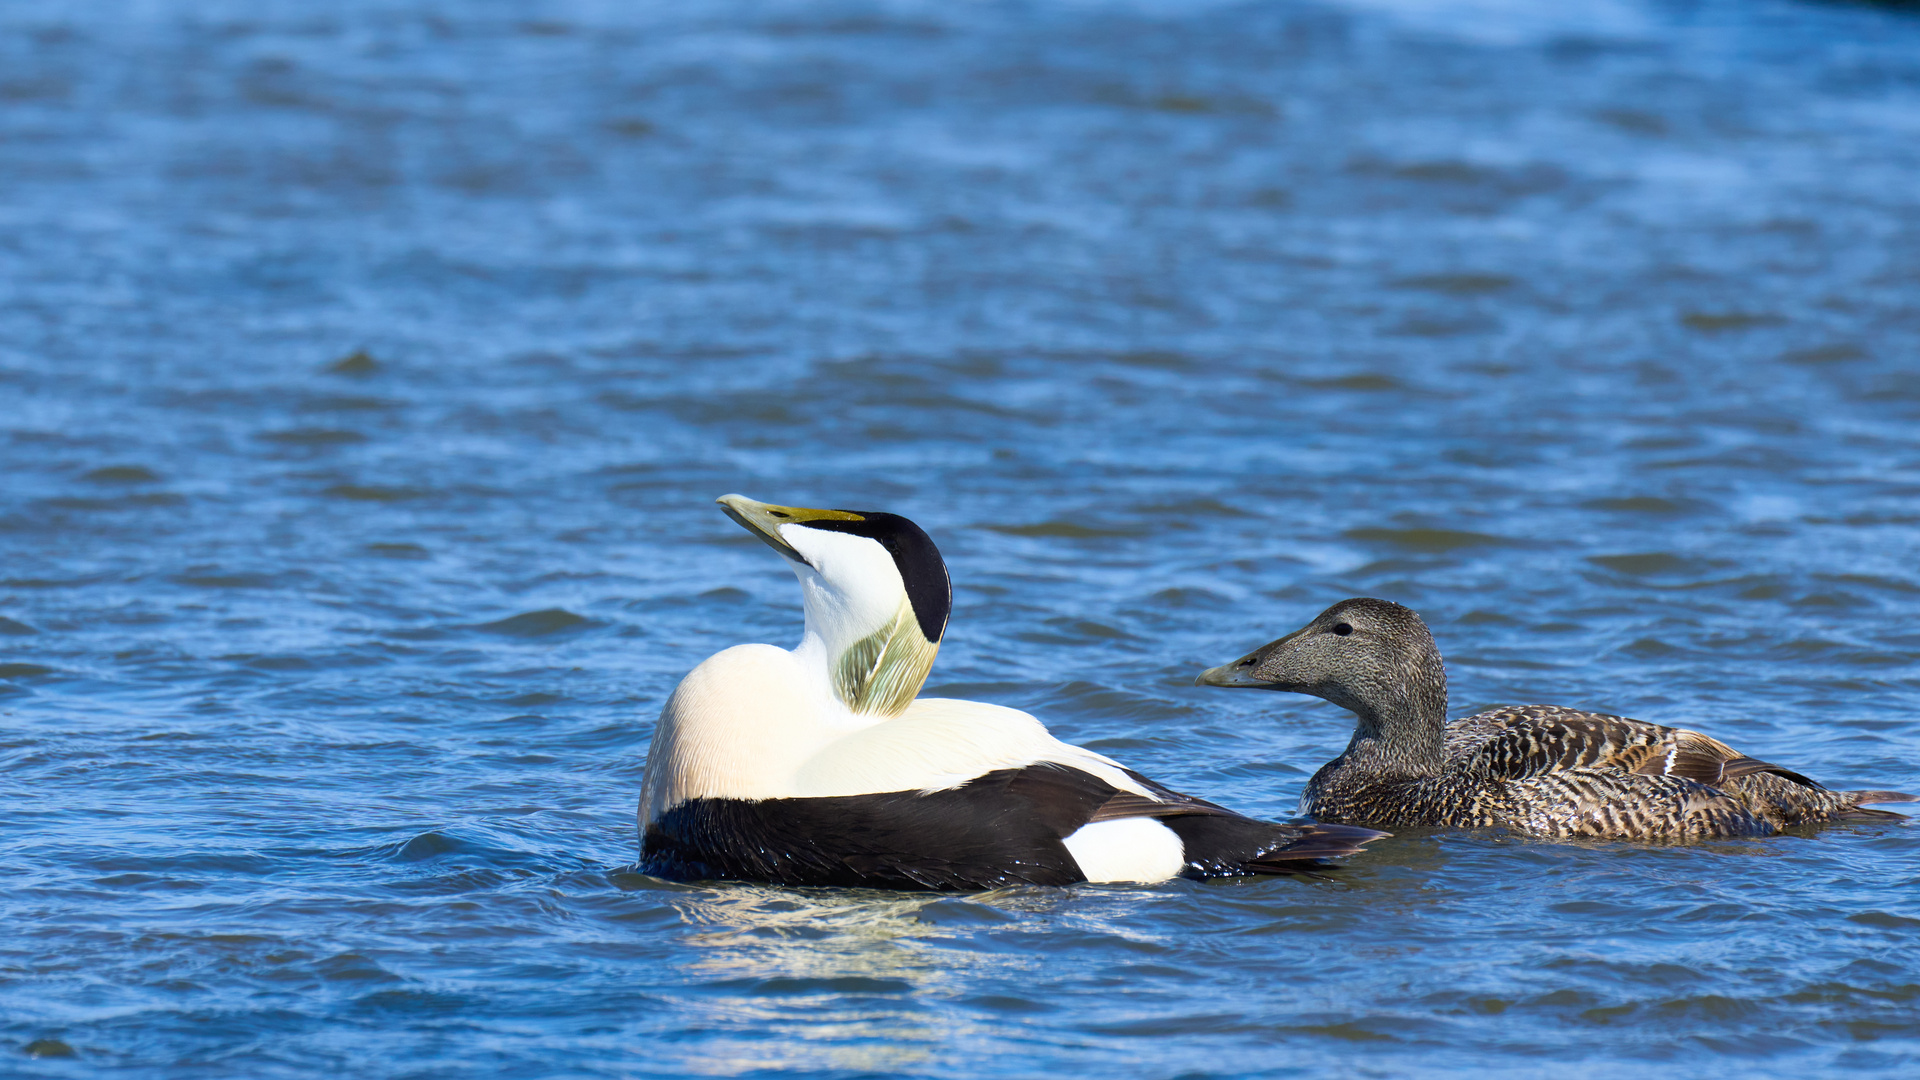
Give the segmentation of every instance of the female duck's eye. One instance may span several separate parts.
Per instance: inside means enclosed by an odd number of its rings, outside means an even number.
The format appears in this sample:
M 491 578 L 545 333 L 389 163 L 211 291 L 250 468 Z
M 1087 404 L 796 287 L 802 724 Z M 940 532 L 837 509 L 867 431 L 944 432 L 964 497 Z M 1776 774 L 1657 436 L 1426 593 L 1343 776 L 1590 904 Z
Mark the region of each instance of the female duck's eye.
M 1340 636 L 1345 636 L 1349 635 L 1353 632 L 1353 628 L 1348 624 L 1343 622 L 1335 625 L 1332 629 L 1333 633 Z

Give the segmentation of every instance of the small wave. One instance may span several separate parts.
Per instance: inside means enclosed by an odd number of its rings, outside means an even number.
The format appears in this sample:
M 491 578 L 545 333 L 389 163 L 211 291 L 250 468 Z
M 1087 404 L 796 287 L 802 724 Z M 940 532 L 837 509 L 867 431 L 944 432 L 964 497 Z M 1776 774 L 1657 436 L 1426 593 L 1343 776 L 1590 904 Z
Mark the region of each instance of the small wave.
M 135 465 L 118 465 L 96 468 L 83 475 L 82 480 L 99 484 L 138 484 L 159 482 L 160 476 L 146 467 Z
M 515 810 L 508 826 L 498 827 L 471 824 L 453 828 L 435 828 L 357 852 L 376 861 L 407 865 L 425 864 L 441 875 L 472 873 L 504 875 L 499 881 L 518 876 L 572 873 L 594 867 L 594 862 L 576 856 L 548 851 L 539 846 L 547 826 L 538 815 Z
M 561 608 L 550 608 L 523 613 L 487 623 L 478 624 L 472 628 L 485 633 L 505 636 L 526 638 L 543 637 L 580 631 L 601 625 L 596 621 Z
M 1477 547 L 1512 545 L 1515 541 L 1506 537 L 1470 531 L 1435 528 L 1361 528 L 1347 530 L 1343 535 L 1349 539 L 1365 542 L 1383 544 L 1409 551 L 1427 553 L 1442 553 Z
M 731 979 L 705 984 L 710 991 L 733 995 L 780 997 L 831 995 L 889 996 L 913 993 L 916 987 L 904 980 L 858 976 L 828 976 L 824 977 L 778 977 L 754 979 Z
M 323 489 L 321 493 L 327 497 L 360 502 L 391 503 L 415 500 L 425 497 L 427 492 L 417 488 L 401 486 L 352 484 L 336 484 Z
M 1701 565 L 1698 561 L 1667 552 L 1646 552 L 1642 553 L 1588 557 L 1586 561 L 1594 565 L 1622 574 L 1637 576 L 1671 575 L 1697 571 Z
M 348 952 L 328 957 L 312 965 L 313 970 L 324 980 L 330 982 L 398 982 L 401 978 L 366 956 L 358 953 Z
M 359 432 L 343 429 L 302 427 L 261 432 L 256 437 L 262 440 L 292 446 L 319 447 L 367 442 L 367 436 Z
M 1139 536 L 1148 534 L 1150 530 L 1145 527 L 1098 526 L 1072 521 L 1054 520 L 1031 524 L 985 524 L 980 527 L 1000 534 L 1026 538 L 1103 539 Z

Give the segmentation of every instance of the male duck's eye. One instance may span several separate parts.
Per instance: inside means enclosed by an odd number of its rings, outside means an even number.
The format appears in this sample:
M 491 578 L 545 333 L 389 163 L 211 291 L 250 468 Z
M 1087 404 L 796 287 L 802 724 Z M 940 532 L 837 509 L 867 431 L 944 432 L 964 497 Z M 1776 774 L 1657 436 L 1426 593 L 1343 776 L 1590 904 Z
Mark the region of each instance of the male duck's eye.
M 1353 632 L 1353 628 L 1348 624 L 1343 622 L 1335 625 L 1332 629 L 1333 633 L 1340 636 L 1348 636 Z

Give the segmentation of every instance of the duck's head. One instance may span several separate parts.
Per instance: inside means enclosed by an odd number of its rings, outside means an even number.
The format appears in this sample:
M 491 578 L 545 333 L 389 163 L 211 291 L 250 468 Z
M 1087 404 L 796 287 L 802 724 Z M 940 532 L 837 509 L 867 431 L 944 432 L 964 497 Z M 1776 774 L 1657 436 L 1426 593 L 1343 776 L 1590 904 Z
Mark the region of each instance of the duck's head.
M 1426 722 L 1436 710 L 1442 720 L 1446 706 L 1446 682 L 1440 654 L 1424 621 L 1411 609 L 1391 601 L 1355 597 L 1332 605 L 1303 627 L 1236 660 L 1203 672 L 1196 680 L 1197 685 L 1274 690 L 1313 695 L 1342 706 L 1359 716 L 1362 734 L 1403 716 Z
M 729 516 L 784 557 L 801 581 L 807 633 L 798 654 L 816 651 L 825 660 L 834 691 L 853 712 L 896 715 L 919 693 L 936 654 L 951 610 L 951 585 L 943 559 L 929 536 L 909 519 L 891 513 L 793 507 L 762 503 L 734 493 L 717 499 Z

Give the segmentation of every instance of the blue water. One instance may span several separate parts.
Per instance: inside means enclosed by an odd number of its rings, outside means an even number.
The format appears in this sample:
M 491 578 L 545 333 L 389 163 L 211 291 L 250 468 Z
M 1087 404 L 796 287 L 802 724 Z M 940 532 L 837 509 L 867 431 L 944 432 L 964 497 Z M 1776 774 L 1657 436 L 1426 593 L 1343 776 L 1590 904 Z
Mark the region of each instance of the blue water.
M 40 1077 L 1296 1076 L 1910 1076 L 1920 1069 L 1920 830 L 1896 823 L 1694 847 L 1538 843 L 1485 834 L 1400 835 L 1326 881 L 1275 879 L 928 896 L 669 884 L 635 874 L 634 808 L 651 721 L 680 674 L 727 644 L 797 640 L 798 591 L 780 562 L 711 505 L 718 494 L 906 513 L 942 545 L 957 587 L 953 623 L 929 690 L 1015 706 L 1165 782 L 1258 814 L 1289 815 L 1307 774 L 1345 744 L 1348 715 L 1311 699 L 1194 688 L 1190 680 L 1353 594 L 1389 597 L 1425 612 L 1449 661 L 1456 710 L 1542 700 L 1693 726 L 1833 785 L 1920 789 L 1920 19 L 1911 7 L 1753 0 L 879 3 L 8 2 L 0 3 L 0 958 L 0 1075 Z

